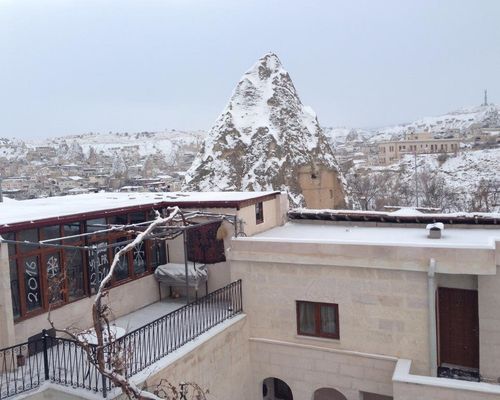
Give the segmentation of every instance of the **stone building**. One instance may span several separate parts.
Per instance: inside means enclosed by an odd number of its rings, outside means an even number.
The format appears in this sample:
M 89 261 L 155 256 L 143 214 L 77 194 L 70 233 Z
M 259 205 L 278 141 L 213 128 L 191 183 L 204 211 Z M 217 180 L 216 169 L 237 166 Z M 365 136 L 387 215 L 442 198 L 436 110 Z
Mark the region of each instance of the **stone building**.
M 403 155 L 408 154 L 450 153 L 457 154 L 460 148 L 460 140 L 455 138 L 444 139 L 434 139 L 431 133 L 425 132 L 420 133 L 411 133 L 405 136 L 404 140 L 385 141 L 378 144 L 379 163 L 383 165 L 388 165 L 400 159 Z
M 122 234 L 105 229 L 118 223 L 143 224 L 153 211 L 174 205 L 211 221 L 195 220 L 194 230 L 218 220 L 217 240 L 223 240 L 222 258 L 208 263 L 208 279 L 195 291 L 193 286 L 175 288 L 188 306 L 169 296 L 169 288 L 155 281 L 155 268 L 178 267 L 188 275 L 190 252 L 203 253 L 206 237 L 187 247 L 182 235 L 165 239 L 166 235 L 148 238 L 144 245 L 145 263 L 138 263 L 137 248 L 128 256 L 124 274 L 114 278 L 109 295 L 118 326 L 125 332 L 115 340 L 134 349 L 125 361 L 128 376 L 137 384 L 152 386 L 167 377 L 172 382 L 196 382 L 218 399 L 280 400 L 353 400 L 494 399 L 500 397 L 500 234 L 498 214 L 437 214 L 401 215 L 397 213 L 305 210 L 288 212 L 287 197 L 278 192 L 228 193 L 104 193 L 20 202 L 31 207 L 8 203 L 0 204 L 0 233 L 4 240 L 0 260 L 0 319 L 0 370 L 0 397 L 26 391 L 31 398 L 88 399 L 94 389 L 100 397 L 104 391 L 109 399 L 119 396 L 119 391 L 105 383 L 88 382 L 96 371 L 84 363 L 84 372 L 75 372 L 63 360 L 65 338 L 40 339 L 36 335 L 47 326 L 46 314 L 52 298 L 54 318 L 61 327 L 77 323 L 83 329 L 91 325 L 88 309 L 93 297 L 91 278 L 98 264 L 89 263 L 90 250 L 80 250 L 80 263 L 61 263 L 70 272 L 63 298 L 53 298 L 43 288 L 49 287 L 48 260 L 57 252 L 60 260 L 68 260 L 70 249 L 36 248 L 26 251 L 27 242 L 38 243 L 56 235 L 66 236 L 77 227 L 80 234 L 61 241 L 75 240 L 81 244 L 103 243 L 100 255 L 112 255 L 113 246 L 123 241 Z M 22 386 L 5 388 L 14 371 L 27 373 L 31 360 L 39 360 L 41 371 L 45 371 L 37 342 L 47 345 L 47 378 L 58 385 L 46 385 L 42 373 L 33 392 Z M 9 356 L 17 343 L 22 357 Z M 79 391 L 67 392 L 65 385 L 82 387 Z M 35 280 L 42 290 L 33 290 Z M 202 229 L 196 237 L 204 238 Z

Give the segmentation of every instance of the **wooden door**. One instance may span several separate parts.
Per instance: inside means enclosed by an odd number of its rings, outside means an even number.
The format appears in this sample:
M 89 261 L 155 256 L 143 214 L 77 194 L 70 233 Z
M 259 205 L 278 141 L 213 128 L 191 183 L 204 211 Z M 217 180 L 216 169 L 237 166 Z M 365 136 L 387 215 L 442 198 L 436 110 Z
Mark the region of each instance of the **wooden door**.
M 438 288 L 438 330 L 440 366 L 445 363 L 460 366 L 472 368 L 479 368 L 479 332 L 478 309 L 478 298 L 476 290 L 471 290 L 448 288 Z

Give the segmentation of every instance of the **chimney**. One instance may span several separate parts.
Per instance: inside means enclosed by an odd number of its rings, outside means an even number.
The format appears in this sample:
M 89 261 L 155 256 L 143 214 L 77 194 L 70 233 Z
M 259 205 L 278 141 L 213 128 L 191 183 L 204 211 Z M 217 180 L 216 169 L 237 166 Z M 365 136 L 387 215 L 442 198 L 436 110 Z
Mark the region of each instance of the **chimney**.
M 428 238 L 433 239 L 440 239 L 442 236 L 442 232 L 444 229 L 444 224 L 439 222 L 437 223 L 429 224 L 425 227 L 428 232 Z

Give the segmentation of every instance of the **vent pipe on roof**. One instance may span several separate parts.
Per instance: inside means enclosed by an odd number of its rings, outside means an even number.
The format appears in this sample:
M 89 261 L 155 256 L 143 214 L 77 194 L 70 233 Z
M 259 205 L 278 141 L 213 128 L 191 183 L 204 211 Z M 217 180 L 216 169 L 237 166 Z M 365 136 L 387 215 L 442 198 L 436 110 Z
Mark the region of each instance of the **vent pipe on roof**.
M 442 235 L 442 231 L 444 230 L 444 224 L 439 222 L 437 223 L 429 224 L 425 227 L 428 231 L 428 238 L 435 239 L 440 239 Z
M 429 339 L 430 375 L 435 377 L 437 374 L 437 338 L 436 315 L 436 287 L 435 276 L 437 263 L 435 259 L 431 258 L 429 261 L 428 274 L 428 306 L 429 328 Z

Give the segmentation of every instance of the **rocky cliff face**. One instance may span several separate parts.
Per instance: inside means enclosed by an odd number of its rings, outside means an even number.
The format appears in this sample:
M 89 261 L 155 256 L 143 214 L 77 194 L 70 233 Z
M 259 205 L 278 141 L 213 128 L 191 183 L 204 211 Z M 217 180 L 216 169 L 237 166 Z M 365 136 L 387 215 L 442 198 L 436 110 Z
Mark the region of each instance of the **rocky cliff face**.
M 263 57 L 249 70 L 243 76 L 237 85 L 226 108 L 219 117 L 207 136 L 200 151 L 186 175 L 185 189 L 200 191 L 220 190 L 224 191 L 237 190 L 249 191 L 280 190 L 288 190 L 293 205 L 304 206 L 304 196 L 299 180 L 299 171 L 310 171 L 311 176 L 319 175 L 321 171 L 333 171 L 335 175 L 335 189 L 330 195 L 335 198 L 331 206 L 343 207 L 348 201 L 345 189 L 345 182 L 338 169 L 337 163 L 324 135 L 313 110 L 302 104 L 290 77 L 275 54 L 269 53 Z

